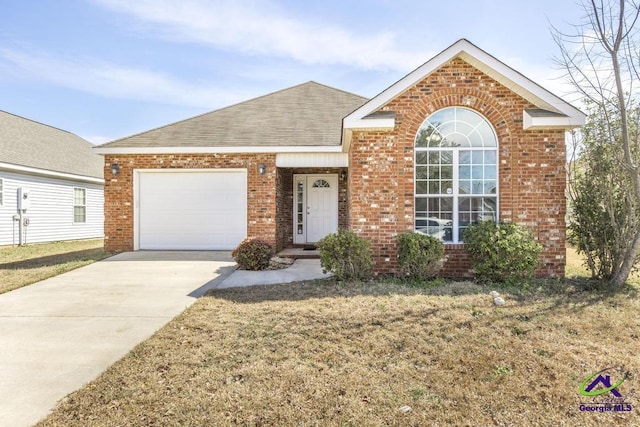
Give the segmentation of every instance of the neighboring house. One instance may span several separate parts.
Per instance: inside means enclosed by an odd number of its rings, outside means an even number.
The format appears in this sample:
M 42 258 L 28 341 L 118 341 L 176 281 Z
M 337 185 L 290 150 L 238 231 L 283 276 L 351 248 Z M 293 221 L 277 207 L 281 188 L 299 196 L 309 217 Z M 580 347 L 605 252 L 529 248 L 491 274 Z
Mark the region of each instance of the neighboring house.
M 478 220 L 510 220 L 530 227 L 544 248 L 540 276 L 563 276 L 565 261 L 565 131 L 584 124 L 584 114 L 463 38 L 370 100 L 311 82 L 97 147 L 96 151 L 105 156 L 107 174 L 105 186 L 106 208 L 106 248 L 111 251 L 154 249 L 231 249 L 246 237 L 260 237 L 280 249 L 294 245 L 312 244 L 340 227 L 352 229 L 371 242 L 377 273 L 397 272 L 396 234 L 411 229 L 444 239 L 448 258 L 442 275 L 459 276 L 469 275 L 469 260 L 463 245 L 464 229 Z
M 71 133 L 2 111 L 0 111 L 0 246 L 5 245 L 104 237 L 103 195 L 103 159 L 92 151 L 91 143 Z

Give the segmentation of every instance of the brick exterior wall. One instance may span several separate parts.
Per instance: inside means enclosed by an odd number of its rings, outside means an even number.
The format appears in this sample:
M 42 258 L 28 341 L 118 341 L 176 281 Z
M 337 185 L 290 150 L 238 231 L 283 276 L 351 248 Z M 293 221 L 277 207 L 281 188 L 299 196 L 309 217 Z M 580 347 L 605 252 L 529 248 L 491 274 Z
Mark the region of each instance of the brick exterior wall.
M 276 210 L 277 198 L 275 193 L 277 172 L 275 165 L 275 154 L 174 154 L 148 155 L 105 155 L 105 207 L 105 250 L 112 252 L 130 251 L 134 249 L 134 205 L 133 182 L 135 169 L 221 169 L 230 168 L 247 170 L 248 187 L 247 192 L 248 220 L 247 231 L 248 237 L 258 237 L 274 245 L 276 244 Z M 114 177 L 111 171 L 111 163 L 117 163 L 120 168 L 118 176 Z M 267 167 L 265 175 L 259 175 L 257 164 L 263 164 Z
M 333 174 L 338 175 L 339 179 L 338 210 L 338 227 L 346 229 L 348 227 L 347 196 L 347 181 L 340 178 L 341 171 L 346 173 L 347 168 L 279 168 L 277 180 L 277 216 L 278 220 L 277 245 L 278 250 L 293 246 L 293 175 L 298 174 Z
M 398 271 L 395 237 L 399 232 L 414 229 L 414 139 L 419 127 L 430 114 L 445 107 L 462 106 L 475 110 L 487 118 L 497 133 L 499 148 L 498 170 L 499 176 L 499 219 L 505 221 L 512 221 L 530 227 L 543 247 L 542 266 L 536 273 L 541 276 L 564 277 L 565 255 L 565 150 L 563 130 L 527 131 L 522 130 L 523 110 L 536 107 L 483 73 L 460 59 L 454 59 L 388 103 L 381 109 L 396 112 L 395 128 L 391 131 L 354 131 L 349 156 L 349 226 L 372 243 L 376 273 L 394 273 Z M 441 275 L 455 277 L 470 276 L 469 259 L 462 244 L 446 244 L 447 260 Z

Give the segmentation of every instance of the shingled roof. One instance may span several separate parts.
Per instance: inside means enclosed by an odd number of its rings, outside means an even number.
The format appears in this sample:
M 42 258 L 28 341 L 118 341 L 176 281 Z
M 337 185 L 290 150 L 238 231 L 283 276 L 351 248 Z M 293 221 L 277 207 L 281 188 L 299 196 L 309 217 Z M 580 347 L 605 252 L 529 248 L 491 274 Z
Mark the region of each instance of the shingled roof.
M 87 141 L 72 133 L 43 124 L 0 110 L 0 163 L 39 169 L 61 173 L 98 178 L 103 178 L 103 158 L 92 152 L 93 145 Z
M 157 147 L 195 147 L 277 147 L 300 146 L 337 146 L 341 145 L 342 119 L 367 101 L 366 98 L 310 81 L 309 82 L 162 127 L 101 145 L 98 152 L 103 149 Z

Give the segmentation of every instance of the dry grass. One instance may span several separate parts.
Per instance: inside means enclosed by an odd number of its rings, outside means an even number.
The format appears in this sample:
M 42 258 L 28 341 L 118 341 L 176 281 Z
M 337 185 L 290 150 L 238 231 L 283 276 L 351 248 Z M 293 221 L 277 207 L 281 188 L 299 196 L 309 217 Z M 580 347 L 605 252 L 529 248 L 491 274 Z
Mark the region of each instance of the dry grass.
M 103 239 L 92 239 L 84 240 L 44 243 L 21 246 L 0 248 L 0 293 L 7 292 L 74 269 L 91 263 L 109 256 L 103 249 Z
M 566 250 L 567 256 L 565 273 L 567 278 L 589 278 L 591 274 L 584 262 L 584 257 L 580 254 L 577 253 L 576 249 L 568 245 Z M 629 277 L 628 282 L 635 285 L 640 285 L 640 270 L 636 269 Z
M 505 294 L 506 306 L 495 307 L 487 289 L 467 282 L 446 284 L 435 288 L 420 289 L 404 287 L 396 283 L 345 284 L 322 282 L 221 290 L 202 299 L 86 387 L 68 397 L 40 426 L 177 426 L 199 425 L 286 426 L 439 426 L 458 425 L 481 426 L 541 426 L 640 425 L 640 395 L 634 391 L 640 389 L 640 303 L 635 286 L 614 293 L 600 290 L 582 291 L 579 282 L 548 282 L 551 291 Z M 580 413 L 580 381 L 594 372 L 613 365 L 623 367 L 632 374 L 619 389 L 635 407 L 628 413 Z

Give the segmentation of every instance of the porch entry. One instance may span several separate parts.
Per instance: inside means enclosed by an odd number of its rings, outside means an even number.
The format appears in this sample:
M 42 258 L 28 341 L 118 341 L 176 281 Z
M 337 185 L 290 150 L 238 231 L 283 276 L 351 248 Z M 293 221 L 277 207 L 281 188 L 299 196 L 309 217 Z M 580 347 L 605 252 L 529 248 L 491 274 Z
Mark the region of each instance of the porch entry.
M 293 240 L 295 244 L 308 244 L 317 242 L 328 234 L 336 232 L 338 228 L 338 175 L 330 174 L 313 175 L 309 174 L 295 174 L 293 178 L 294 187 L 293 191 L 294 197 L 293 215 L 294 221 L 294 233 Z

